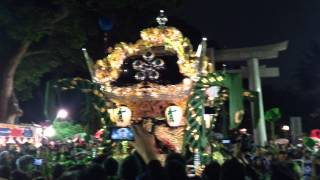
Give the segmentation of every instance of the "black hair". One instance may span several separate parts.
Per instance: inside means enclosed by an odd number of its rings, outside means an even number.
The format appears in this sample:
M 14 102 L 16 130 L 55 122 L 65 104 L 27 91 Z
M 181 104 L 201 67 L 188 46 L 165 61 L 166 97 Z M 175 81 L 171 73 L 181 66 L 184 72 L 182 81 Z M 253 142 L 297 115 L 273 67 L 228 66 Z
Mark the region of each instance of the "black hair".
M 209 163 L 205 168 L 202 174 L 202 179 L 205 180 L 218 180 L 220 179 L 220 175 L 221 167 L 216 161 L 213 161 Z
M 116 176 L 118 171 L 119 165 L 117 161 L 113 158 L 111 157 L 109 157 L 105 159 L 103 163 L 105 172 L 106 174 L 106 176 Z
M 10 175 L 10 167 L 8 166 L 0 166 L 0 177 L 9 179 Z

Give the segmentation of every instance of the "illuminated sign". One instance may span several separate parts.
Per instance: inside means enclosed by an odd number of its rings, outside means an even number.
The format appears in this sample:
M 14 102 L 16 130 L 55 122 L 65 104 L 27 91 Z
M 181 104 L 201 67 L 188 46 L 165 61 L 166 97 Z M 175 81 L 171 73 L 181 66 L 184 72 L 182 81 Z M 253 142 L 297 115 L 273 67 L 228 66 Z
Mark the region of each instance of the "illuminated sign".
M 15 127 L 13 128 L 0 128 L 0 136 L 5 136 L 5 137 L 9 136 L 14 137 L 33 137 L 33 131 L 29 128 L 21 128 Z
M 0 136 L 9 136 L 10 134 L 10 128 L 0 128 Z

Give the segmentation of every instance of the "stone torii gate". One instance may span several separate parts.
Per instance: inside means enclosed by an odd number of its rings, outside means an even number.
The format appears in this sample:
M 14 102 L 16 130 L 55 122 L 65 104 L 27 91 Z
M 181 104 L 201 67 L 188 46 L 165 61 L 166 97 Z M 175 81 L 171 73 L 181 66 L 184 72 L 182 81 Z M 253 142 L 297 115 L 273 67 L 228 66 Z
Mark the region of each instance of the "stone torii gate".
M 246 61 L 248 68 L 243 68 L 235 71 L 240 72 L 245 75 L 246 73 L 249 80 L 249 88 L 250 90 L 258 92 L 259 106 L 258 105 L 259 117 L 259 123 L 256 125 L 252 115 L 253 132 L 256 145 L 264 146 L 267 141 L 267 136 L 265 123 L 264 112 L 261 83 L 261 77 L 275 77 L 279 75 L 279 68 L 267 68 L 263 67 L 260 70 L 259 64 L 259 60 L 273 59 L 278 57 L 280 51 L 286 50 L 288 45 L 288 41 L 278 43 L 261 46 L 243 48 L 229 49 L 224 49 L 216 50 L 212 48 L 207 48 L 207 53 L 210 60 L 213 61 L 212 64 L 216 62 L 228 63 L 229 62 L 237 62 Z M 252 102 L 251 107 L 252 114 L 256 108 Z

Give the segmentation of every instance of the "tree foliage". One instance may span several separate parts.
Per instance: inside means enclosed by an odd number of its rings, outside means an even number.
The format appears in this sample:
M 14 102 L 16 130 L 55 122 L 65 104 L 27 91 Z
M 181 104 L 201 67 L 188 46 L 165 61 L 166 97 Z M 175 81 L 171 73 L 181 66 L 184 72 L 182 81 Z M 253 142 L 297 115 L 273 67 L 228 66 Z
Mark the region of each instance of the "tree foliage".
M 53 122 L 53 128 L 55 129 L 56 133 L 57 134 L 53 137 L 58 140 L 63 140 L 67 138 L 73 138 L 76 134 L 83 133 L 84 133 L 84 131 L 82 127 L 78 124 L 74 124 L 73 122 L 67 121 L 63 121 L 57 120 Z
M 37 0 L 17 1 L 3 0 L 0 5 L 0 26 L 2 30 L 0 38 L 3 43 L 0 48 L 5 52 L 1 54 L 8 55 L 13 50 L 18 42 L 26 40 L 31 40 L 33 44 L 28 53 L 18 68 L 15 80 L 15 89 L 18 94 L 19 99 L 26 100 L 31 97 L 32 89 L 39 85 L 40 79 L 45 74 L 68 63 L 70 63 L 85 71 L 85 67 L 80 49 L 87 43 L 88 38 L 95 39 L 102 34 L 97 24 L 99 18 L 105 16 L 109 17 L 116 23 L 114 31 L 110 32 L 111 36 L 115 37 L 113 41 L 121 40 L 127 38 L 130 40 L 132 37 L 130 31 L 134 31 L 139 32 L 136 22 L 150 23 L 141 21 L 142 15 L 148 12 L 158 10 L 159 7 L 166 8 L 178 5 L 180 0 L 168 1 L 161 1 L 157 0 L 145 1 L 119 0 L 103 1 L 97 0 L 79 1 L 45 0 L 41 1 Z M 143 20 L 148 18 L 144 16 Z M 93 40 L 95 44 L 98 41 Z M 150 17 L 152 20 L 155 16 Z M 129 26 L 133 28 L 125 28 Z M 138 10 L 143 10 L 138 13 Z
M 273 122 L 273 123 L 281 119 L 282 115 L 280 109 L 276 107 L 274 108 L 273 108 L 265 112 L 265 120 L 268 122 Z

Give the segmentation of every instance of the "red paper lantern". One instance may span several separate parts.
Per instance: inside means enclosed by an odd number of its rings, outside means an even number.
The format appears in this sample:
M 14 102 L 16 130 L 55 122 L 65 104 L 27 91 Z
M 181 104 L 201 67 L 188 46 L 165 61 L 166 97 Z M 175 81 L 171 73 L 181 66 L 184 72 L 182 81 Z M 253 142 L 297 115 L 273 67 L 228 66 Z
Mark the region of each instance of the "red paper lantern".
M 311 130 L 310 138 L 315 138 L 320 139 L 320 129 L 315 129 Z

